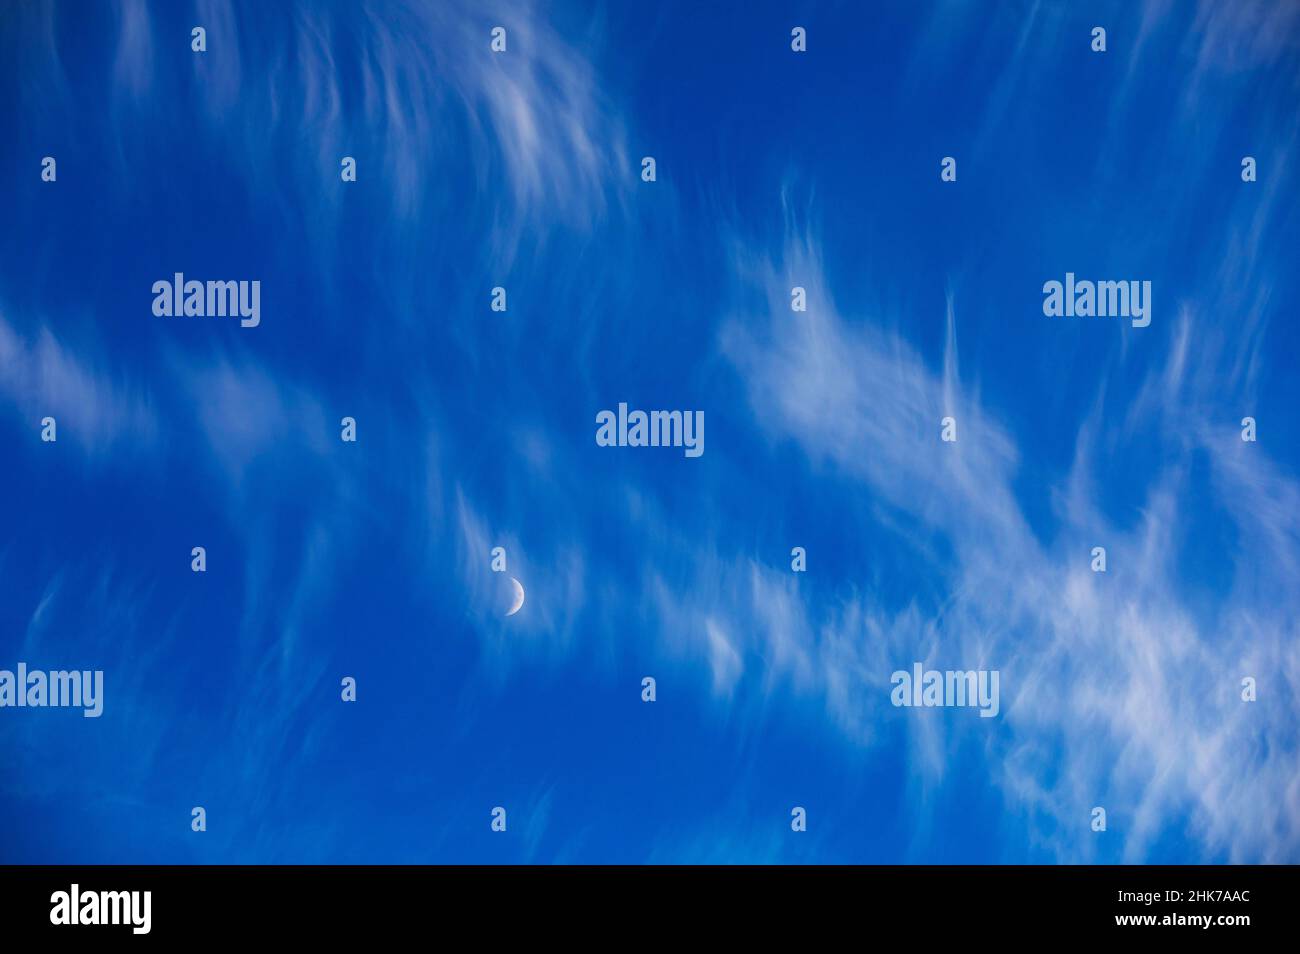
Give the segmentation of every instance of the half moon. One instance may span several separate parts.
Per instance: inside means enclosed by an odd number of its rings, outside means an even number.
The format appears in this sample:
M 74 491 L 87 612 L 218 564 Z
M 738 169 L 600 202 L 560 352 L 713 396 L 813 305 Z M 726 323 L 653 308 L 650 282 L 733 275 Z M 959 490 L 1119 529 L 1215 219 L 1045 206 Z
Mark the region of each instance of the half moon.
M 525 591 L 523 587 L 517 579 L 510 577 L 514 592 L 513 603 L 509 611 L 505 614 L 507 617 L 515 615 L 519 611 L 523 605 L 525 600 Z

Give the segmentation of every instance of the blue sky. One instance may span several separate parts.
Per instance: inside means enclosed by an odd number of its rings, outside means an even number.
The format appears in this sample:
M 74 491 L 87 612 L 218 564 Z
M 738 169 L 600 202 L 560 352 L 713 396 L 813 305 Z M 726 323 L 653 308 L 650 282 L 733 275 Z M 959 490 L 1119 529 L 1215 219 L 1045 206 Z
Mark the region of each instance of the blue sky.
M 0 709 L 0 860 L 22 862 L 1300 862 L 1299 444 L 1296 418 L 1298 7 L 1272 3 L 180 4 L 9 5 L 0 20 L 0 406 L 0 667 L 103 669 L 105 712 Z M 1001 713 L 892 707 L 890 675 L 913 664 L 1001 672 Z M 262 324 L 153 316 L 151 284 L 178 271 L 202 280 L 260 279 Z M 1065 276 L 1152 281 L 1152 324 L 1044 317 L 1041 286 Z M 706 452 L 596 446 L 594 415 L 619 404 L 706 412 Z M 509 619 L 489 551 L 500 545 L 528 595 Z M 938 440 L 946 414 L 958 418 L 958 443 Z M 338 440 L 343 415 L 356 417 L 358 442 Z M 1089 571 L 1092 547 L 1107 547 L 1107 573 Z M 191 547 L 207 548 L 207 573 L 190 572 Z M 508 832 L 489 830 L 492 807 L 507 807 Z M 790 51 L 791 27 L 807 28 L 808 52 Z M 340 157 L 357 158 L 357 182 L 340 181 Z M 789 310 L 793 285 L 807 288 L 808 312 Z M 941 157 L 957 158 L 957 182 L 940 182 Z M 791 572 L 791 547 L 807 548 L 808 572 Z M 43 416 L 58 419 L 58 442 L 40 441 Z M 358 701 L 339 700 L 342 677 L 358 679 Z M 807 808 L 808 831 L 791 832 L 791 807 Z M 190 831 L 191 807 L 207 809 L 208 831 Z M 656 157 L 658 181 L 640 180 L 641 157 Z M 207 53 L 190 51 L 193 26 L 207 29 Z M 1258 182 L 1240 180 L 1245 155 L 1258 159 Z M 488 307 L 496 285 L 508 289 L 508 312 Z M 507 28 L 507 52 L 488 48 L 495 25 Z M 1246 415 L 1258 419 L 1258 442 L 1239 439 Z M 1107 832 L 1090 830 L 1092 807 L 1106 807 Z M 57 181 L 41 182 L 42 157 L 57 158 Z M 657 702 L 640 701 L 645 675 L 657 678 Z M 1258 680 L 1258 701 L 1240 700 L 1244 676 Z M 1096 25 L 1107 28 L 1107 52 L 1089 50 Z

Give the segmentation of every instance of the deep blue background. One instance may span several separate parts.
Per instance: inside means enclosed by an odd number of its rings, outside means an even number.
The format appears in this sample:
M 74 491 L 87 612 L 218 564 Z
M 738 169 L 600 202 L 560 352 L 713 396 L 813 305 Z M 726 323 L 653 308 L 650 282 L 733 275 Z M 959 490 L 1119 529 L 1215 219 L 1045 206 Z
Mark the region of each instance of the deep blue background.
M 0 709 L 0 860 L 23 862 L 1166 862 L 1300 860 L 1297 766 L 1297 285 L 1295 167 L 1300 61 L 1294 4 L 803 4 L 5 4 L 0 26 L 0 667 L 104 669 L 106 713 Z M 888 675 L 912 664 L 1002 671 L 1002 717 L 892 708 Z M 706 454 L 596 447 L 595 412 L 618 405 L 706 411 Z M 179 271 L 194 279 L 260 279 L 262 323 L 153 317 L 151 283 Z M 1042 316 L 1042 282 L 1078 277 L 1153 281 L 1153 324 Z M 488 561 L 501 544 L 529 596 L 509 620 Z M 953 411 L 962 426 L 957 465 L 938 442 L 939 417 Z M 1086 572 L 1091 546 L 1110 548 L 1106 578 Z M 808 314 L 788 310 L 793 284 L 810 288 Z M 1258 445 L 1237 440 L 1244 415 L 1260 420 Z M 337 440 L 342 415 L 358 419 L 358 444 Z M 1240 181 L 1241 156 L 1259 158 L 1259 182 Z M 1260 680 L 1258 703 L 1237 697 L 1243 675 Z M 793 545 L 808 548 L 808 574 L 790 573 Z M 808 28 L 808 53 L 790 52 L 791 26 Z M 44 414 L 58 417 L 58 443 L 39 441 Z M 191 26 L 207 25 L 208 52 L 190 51 Z M 510 30 L 506 54 L 488 50 L 495 24 Z M 207 547 L 208 573 L 189 572 L 193 545 Z M 658 182 L 639 181 L 641 156 L 657 157 Z M 359 702 L 338 700 L 343 675 L 358 679 Z M 358 182 L 339 181 L 342 155 L 357 157 Z M 508 313 L 487 308 L 494 285 L 508 288 Z M 793 805 L 808 808 L 809 831 L 789 831 Z M 1092 26 L 1108 27 L 1107 53 L 1089 50 Z M 642 676 L 658 678 L 658 702 L 640 702 Z M 1107 806 L 1108 832 L 1089 830 L 1092 806 Z M 939 161 L 957 156 L 958 182 L 940 182 Z M 509 809 L 507 834 L 488 829 L 495 805 Z M 58 158 L 57 183 L 39 180 L 45 155 Z M 189 830 L 194 805 L 207 808 L 208 832 Z

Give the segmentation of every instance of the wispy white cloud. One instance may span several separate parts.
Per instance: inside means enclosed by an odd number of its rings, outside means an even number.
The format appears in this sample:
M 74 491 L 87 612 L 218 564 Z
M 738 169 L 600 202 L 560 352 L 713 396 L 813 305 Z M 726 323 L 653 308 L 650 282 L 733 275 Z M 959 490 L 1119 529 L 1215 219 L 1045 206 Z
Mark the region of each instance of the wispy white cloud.
M 389 201 L 389 213 L 410 226 L 438 215 L 445 206 L 440 169 L 469 170 L 479 178 L 478 210 L 494 223 L 497 254 L 512 255 L 528 231 L 536 237 L 559 225 L 587 231 L 616 198 L 613 178 L 628 178 L 624 131 L 577 37 L 562 35 L 532 4 L 451 2 L 362 4 L 359 18 L 354 8 L 301 7 L 277 12 L 288 20 L 278 29 L 244 29 L 238 8 L 205 0 L 196 10 L 196 21 L 208 31 L 208 53 L 189 57 L 204 117 L 223 142 L 234 145 L 245 160 L 238 163 L 262 197 L 286 193 L 319 209 L 339 209 L 339 160 L 346 154 L 358 158 L 359 176 L 378 185 Z M 159 39 L 141 4 L 123 6 L 115 69 L 123 87 L 136 96 L 141 110 L 150 108 L 140 94 L 150 85 L 172 82 L 151 54 Z M 508 51 L 492 53 L 490 29 L 498 25 L 507 29 Z
M 952 594 L 932 623 L 897 620 L 868 601 L 832 611 L 804 604 L 785 627 L 810 645 L 816 619 L 854 627 L 840 632 L 844 649 L 817 662 L 864 676 L 853 688 L 866 694 L 912 659 L 942 659 L 952 667 L 1001 669 L 1005 735 L 974 725 L 986 737 L 992 772 L 1012 799 L 1052 818 L 1043 839 L 1063 859 L 1088 860 L 1096 850 L 1085 821 L 1092 805 L 1107 806 L 1127 860 L 1139 860 L 1185 806 L 1206 857 L 1220 852 L 1236 860 L 1293 860 L 1300 842 L 1300 803 L 1278 799 L 1291 785 L 1298 744 L 1292 720 L 1300 693 L 1294 639 L 1295 598 L 1286 582 L 1300 554 L 1292 503 L 1300 489 L 1257 446 L 1242 444 L 1233 423 L 1208 420 L 1206 405 L 1187 401 L 1187 387 L 1212 387 L 1233 355 L 1199 348 L 1192 372 L 1185 339 L 1175 334 L 1166 366 L 1154 372 L 1144 393 L 1169 418 L 1180 415 L 1189 446 L 1171 448 L 1161 469 L 1149 477 L 1144 519 L 1127 530 L 1106 522 L 1090 475 L 1100 462 L 1093 451 L 1103 420 L 1085 422 L 1073 472 L 1062 475 L 1061 525 L 1053 541 L 1040 541 L 1030 532 L 1013 487 L 1017 457 L 1013 440 L 954 374 L 955 362 L 932 372 L 904 341 L 839 315 L 820 276 L 809 289 L 818 306 L 793 322 L 788 314 L 788 274 L 821 275 L 803 237 L 767 269 L 768 314 L 741 314 L 724 328 L 720 343 L 745 384 L 754 416 L 775 438 L 792 441 L 822 470 L 852 474 L 867 493 L 905 512 L 924 530 L 949 540 L 954 560 L 929 566 Z M 1198 543 L 1183 534 L 1179 520 L 1191 454 L 1210 453 L 1218 486 L 1241 533 L 1240 553 L 1222 555 L 1238 567 L 1234 591 L 1208 611 L 1181 574 L 1177 556 Z M 1248 674 L 1268 687 L 1269 702 L 1248 706 L 1239 700 L 1240 679 Z M 1093 544 L 1108 546 L 1109 573 L 1092 574 L 1087 561 Z M 958 444 L 939 442 L 939 417 L 948 412 L 958 419 Z M 804 656 L 798 651 L 767 657 L 767 666 L 804 669 Z M 934 739 L 917 738 L 918 747 L 933 754 Z M 815 680 L 828 692 L 835 682 L 829 673 Z M 927 763 L 941 774 L 943 754 Z M 879 718 L 881 705 L 859 715 Z M 1272 599 L 1257 601 L 1261 586 Z
M 31 335 L 21 334 L 0 316 L 0 397 L 4 398 L 34 435 L 39 431 L 41 419 L 48 415 L 56 418 L 59 440 L 68 442 L 93 455 L 101 456 L 110 449 L 147 451 L 158 438 L 160 427 L 148 392 L 114 370 L 104 357 L 98 364 L 86 360 L 44 326 Z

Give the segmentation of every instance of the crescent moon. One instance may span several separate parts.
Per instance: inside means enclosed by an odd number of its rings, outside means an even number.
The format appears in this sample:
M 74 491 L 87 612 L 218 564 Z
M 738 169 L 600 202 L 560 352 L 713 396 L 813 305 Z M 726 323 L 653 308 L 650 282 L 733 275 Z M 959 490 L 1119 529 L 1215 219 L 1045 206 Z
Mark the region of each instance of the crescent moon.
M 525 599 L 525 589 L 517 579 L 511 577 L 514 593 L 513 603 L 509 611 L 505 614 L 507 617 L 515 615 L 523 606 Z

